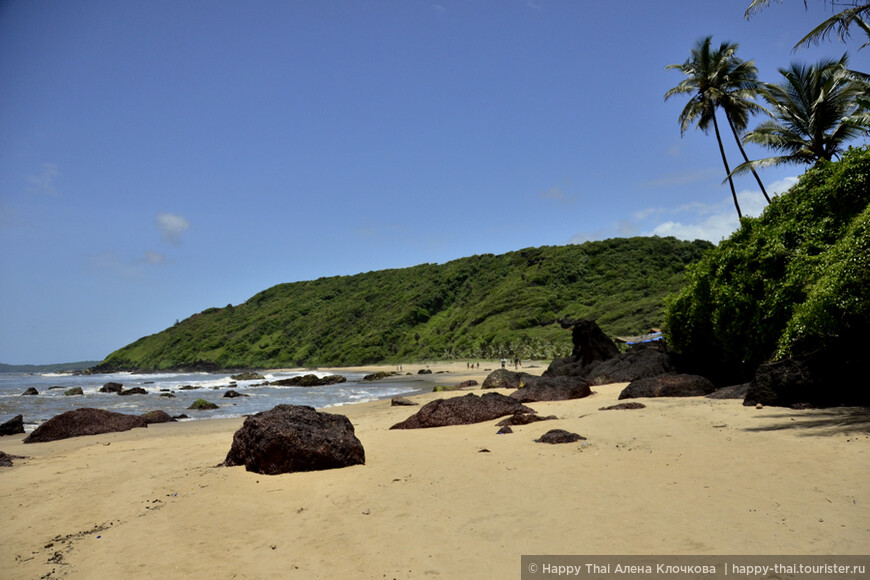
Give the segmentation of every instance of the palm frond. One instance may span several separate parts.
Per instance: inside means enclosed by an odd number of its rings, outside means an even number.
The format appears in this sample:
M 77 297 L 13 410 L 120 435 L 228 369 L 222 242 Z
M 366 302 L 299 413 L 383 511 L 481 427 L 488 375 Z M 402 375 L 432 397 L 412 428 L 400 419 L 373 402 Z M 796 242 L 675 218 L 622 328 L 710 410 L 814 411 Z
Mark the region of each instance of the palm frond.
M 817 26 L 796 44 L 794 48 L 807 47 L 813 44 L 817 45 L 836 34 L 837 38 L 843 41 L 850 36 L 849 28 L 853 23 L 870 35 L 866 23 L 862 18 L 870 18 L 870 3 L 849 8 L 833 15 Z

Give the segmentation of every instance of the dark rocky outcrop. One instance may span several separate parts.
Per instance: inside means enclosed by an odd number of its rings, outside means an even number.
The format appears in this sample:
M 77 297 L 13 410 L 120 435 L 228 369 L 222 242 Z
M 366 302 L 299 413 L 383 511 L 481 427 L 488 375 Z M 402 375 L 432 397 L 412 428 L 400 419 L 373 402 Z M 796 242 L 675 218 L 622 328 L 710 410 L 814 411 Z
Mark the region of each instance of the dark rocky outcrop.
M 705 396 L 711 399 L 745 399 L 749 389 L 749 383 L 743 383 L 745 384 L 734 385 L 720 388 Z
M 585 376 L 582 371 L 590 366 L 593 362 L 607 360 L 618 355 L 619 350 L 615 343 L 602 331 L 595 321 L 587 319 L 577 320 L 566 318 L 560 322 L 562 328 L 572 328 L 573 351 L 570 356 L 555 360 L 543 374 L 547 376 Z
M 108 382 L 103 385 L 99 390 L 99 392 L 104 393 L 119 393 L 122 391 L 123 385 L 119 383 L 115 382 Z
M 250 395 L 239 393 L 234 390 L 228 390 L 228 391 L 224 393 L 223 397 L 226 398 L 230 398 L 247 397 Z
M 533 409 L 525 406 L 515 399 L 496 393 L 487 393 L 481 396 L 470 394 L 460 397 L 432 401 L 421 407 L 419 411 L 404 421 L 392 426 L 391 429 L 405 429 L 426 428 L 453 425 L 472 424 L 496 419 L 503 416 L 518 413 L 536 413 Z
M 484 381 L 482 388 L 509 388 L 518 389 L 509 396 L 523 402 L 549 401 L 581 398 L 590 395 L 589 383 L 585 378 L 564 376 L 537 376 L 522 372 L 518 372 L 502 369 L 498 369 L 489 374 Z
M 175 422 L 174 418 L 164 411 L 160 410 L 154 410 L 143 414 L 142 417 L 146 420 L 146 424 L 171 422 Z
M 599 408 L 600 411 L 615 410 L 636 410 L 646 408 L 644 404 L 637 402 L 630 402 L 626 403 L 622 403 L 610 406 Z
M 561 429 L 554 429 L 549 431 L 534 441 L 541 443 L 555 444 L 570 443 L 587 439 L 579 434 L 569 432 Z
M 303 387 L 324 386 L 346 382 L 346 378 L 341 375 L 329 375 L 322 377 L 312 374 L 307 374 L 300 376 L 271 382 L 270 384 L 274 386 L 290 386 Z
M 644 378 L 632 382 L 619 394 L 619 399 L 646 397 L 679 397 L 704 396 L 714 391 L 715 387 L 709 379 L 698 375 L 680 374 L 668 374 L 649 378 Z
M 576 322 L 572 328 L 572 338 L 574 342 L 574 351 L 570 357 L 554 360 L 542 376 L 569 376 L 587 378 L 593 384 L 604 384 L 618 382 L 629 382 L 640 379 L 676 372 L 678 367 L 675 358 L 662 341 L 649 342 L 636 345 L 623 353 L 619 353 L 618 348 L 600 329 L 592 320 Z
M 420 375 L 428 374 L 432 374 L 432 371 L 429 369 L 420 369 L 417 374 Z
M 202 410 L 211 410 L 219 408 L 219 406 L 213 403 L 207 401 L 203 399 L 198 399 L 188 407 L 188 409 L 201 411 Z
M 521 402 L 552 401 L 583 398 L 592 394 L 589 383 L 586 379 L 578 377 L 537 377 L 527 385 L 510 394 L 511 397 Z
M 79 436 L 125 431 L 138 427 L 147 427 L 147 421 L 140 416 L 122 414 L 94 408 L 81 408 L 60 414 L 50 419 L 38 427 L 22 441 L 26 443 L 46 442 Z
M 352 423 L 344 416 L 318 412 L 309 406 L 280 405 L 269 411 L 260 412 L 246 419 L 242 427 L 235 433 L 230 451 L 222 465 L 229 466 L 244 465 L 247 471 L 271 475 L 294 472 L 332 469 L 365 463 L 365 453 L 362 445 L 355 435 Z
M 559 418 L 554 415 L 543 417 L 535 414 L 527 413 L 517 413 L 497 423 L 496 426 L 516 426 L 529 424 L 535 422 L 551 420 L 556 420 Z
M 81 387 L 72 387 L 74 388 L 67 389 L 64 393 L 65 396 L 79 396 L 84 395 L 83 390 Z
M 851 397 L 840 397 L 838 391 L 832 387 L 832 382 L 845 380 L 840 368 L 824 375 L 819 372 L 818 365 L 812 365 L 814 361 L 801 358 L 792 358 L 764 364 L 759 367 L 754 378 L 750 383 L 744 401 L 744 405 L 787 406 L 805 405 L 823 407 L 845 404 L 867 405 L 870 401 L 866 393 L 861 401 Z M 864 393 L 869 389 L 863 388 Z M 837 376 L 835 380 L 830 379 Z
M 479 383 L 475 380 L 467 380 L 457 384 L 456 387 L 458 389 L 465 389 L 475 387 L 479 385 Z
M 514 432 L 513 431 L 510 426 L 505 425 L 501 427 L 497 433 L 498 434 L 511 434 Z
M 128 389 L 123 389 L 116 394 L 121 396 L 138 395 L 147 395 L 148 393 L 144 388 L 140 387 L 135 387 Z
M 393 397 L 391 400 L 391 406 L 415 406 L 419 405 L 419 403 L 403 397 Z
M 24 433 L 23 416 L 19 414 L 13 418 L 1 424 L 0 425 L 0 436 L 20 434 Z
M 36 388 L 32 387 L 28 387 L 22 394 L 22 396 L 32 396 L 37 395 L 39 394 Z
M 620 382 L 629 382 L 645 378 L 651 378 L 659 375 L 677 372 L 678 366 L 664 343 L 658 341 L 634 346 L 624 353 L 606 361 L 597 362 L 586 368 L 585 375 L 595 384 L 606 384 Z
M 201 386 L 185 385 L 180 387 L 179 386 L 179 390 L 185 390 L 183 391 L 190 390 L 197 390 L 202 388 Z
M 539 377 L 534 376 L 524 372 L 517 372 L 504 369 L 497 369 L 489 374 L 483 382 L 482 389 L 502 388 L 507 389 L 518 389 L 525 386 Z

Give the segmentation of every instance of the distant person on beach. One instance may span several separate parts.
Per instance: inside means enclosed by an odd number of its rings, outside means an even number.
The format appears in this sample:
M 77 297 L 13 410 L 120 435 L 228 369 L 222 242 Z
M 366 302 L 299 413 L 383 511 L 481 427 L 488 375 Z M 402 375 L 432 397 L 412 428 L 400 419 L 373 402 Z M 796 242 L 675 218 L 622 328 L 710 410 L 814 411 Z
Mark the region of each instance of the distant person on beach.
M 506 363 L 506 359 L 502 358 L 501 361 L 501 368 L 504 369 L 505 369 Z

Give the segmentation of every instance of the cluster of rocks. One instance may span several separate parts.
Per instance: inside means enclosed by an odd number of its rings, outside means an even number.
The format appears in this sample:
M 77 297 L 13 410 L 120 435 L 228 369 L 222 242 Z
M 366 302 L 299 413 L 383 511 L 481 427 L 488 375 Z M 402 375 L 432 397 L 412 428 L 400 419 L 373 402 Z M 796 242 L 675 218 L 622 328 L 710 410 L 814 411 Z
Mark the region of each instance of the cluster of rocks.
M 858 340 L 836 352 L 813 344 L 795 345 L 795 354 L 791 358 L 765 363 L 754 370 L 748 383 L 734 384 L 733 378 L 723 374 L 722 369 L 700 366 L 698 361 L 685 360 L 669 351 L 665 343 L 661 341 L 637 345 L 622 354 L 593 321 L 565 319 L 563 327 L 572 329 L 573 351 L 569 357 L 554 360 L 543 376 L 584 378 L 595 384 L 630 382 L 619 398 L 666 396 L 705 396 L 716 399 L 742 399 L 746 406 L 827 407 L 841 405 L 870 406 L 870 389 L 855 389 L 848 377 L 859 378 L 860 346 Z M 844 379 L 832 385 L 831 377 L 840 377 Z
M 574 348 L 570 356 L 555 360 L 542 375 L 552 377 L 575 377 L 589 380 L 591 384 L 629 382 L 618 398 L 704 396 L 720 399 L 731 398 L 744 399 L 745 405 L 793 405 L 802 401 L 821 402 L 817 394 L 805 386 L 812 384 L 798 362 L 788 361 L 761 366 L 751 383 L 736 385 L 716 385 L 717 374 L 711 371 L 708 376 L 689 361 L 685 361 L 670 351 L 662 340 L 636 345 L 621 354 L 616 346 L 601 330 L 593 320 L 564 320 L 562 326 L 571 329 Z

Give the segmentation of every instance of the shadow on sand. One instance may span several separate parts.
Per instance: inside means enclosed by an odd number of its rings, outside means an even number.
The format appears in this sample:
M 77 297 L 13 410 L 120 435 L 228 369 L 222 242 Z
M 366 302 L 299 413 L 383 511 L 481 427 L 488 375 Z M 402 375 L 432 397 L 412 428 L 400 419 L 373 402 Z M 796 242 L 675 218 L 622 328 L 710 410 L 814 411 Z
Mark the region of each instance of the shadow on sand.
M 763 415 L 759 418 L 772 419 L 774 423 L 766 426 L 747 428 L 746 430 L 752 432 L 781 431 L 788 430 L 796 431 L 803 430 L 802 435 L 813 436 L 822 436 L 838 434 L 870 434 L 870 407 L 839 407 L 837 408 L 796 410 L 784 415 Z

